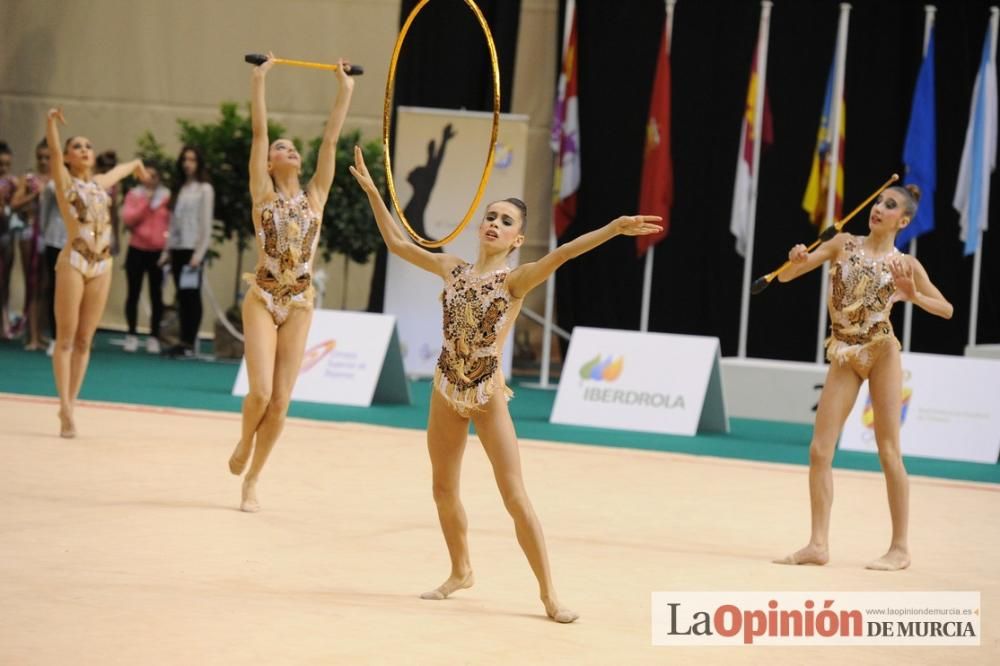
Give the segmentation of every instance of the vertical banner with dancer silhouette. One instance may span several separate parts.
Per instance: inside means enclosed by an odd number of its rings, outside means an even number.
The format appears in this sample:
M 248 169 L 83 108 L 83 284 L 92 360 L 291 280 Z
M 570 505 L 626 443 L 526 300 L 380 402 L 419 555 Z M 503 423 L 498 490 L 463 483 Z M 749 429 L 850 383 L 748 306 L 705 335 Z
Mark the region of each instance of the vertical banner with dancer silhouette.
M 492 115 L 488 113 L 399 106 L 397 113 L 396 138 L 393 165 L 398 197 L 411 226 L 425 238 L 443 238 L 459 223 L 471 204 L 482 174 L 491 129 Z M 410 375 L 432 375 L 442 343 L 440 297 L 443 285 L 440 278 L 390 255 L 388 259 L 385 287 L 385 312 L 396 316 L 406 372 Z M 524 198 L 528 128 L 526 116 L 503 114 L 489 183 L 471 220 L 463 233 L 442 250 L 474 263 L 478 252 L 478 229 L 487 204 L 508 197 Z M 512 334 L 504 348 L 504 372 L 510 376 Z M 507 262 L 512 267 L 518 264 L 518 252 L 513 252 Z M 532 213 L 529 209 L 528 224 L 532 224 Z

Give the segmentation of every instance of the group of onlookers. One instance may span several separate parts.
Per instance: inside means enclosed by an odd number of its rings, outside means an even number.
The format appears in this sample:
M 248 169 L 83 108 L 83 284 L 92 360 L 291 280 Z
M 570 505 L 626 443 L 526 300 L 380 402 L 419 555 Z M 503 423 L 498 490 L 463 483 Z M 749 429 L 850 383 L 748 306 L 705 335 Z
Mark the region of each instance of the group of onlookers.
M 145 348 L 149 353 L 166 353 L 172 356 L 192 356 L 202 316 L 201 286 L 204 259 L 211 240 L 214 195 L 200 150 L 192 146 L 183 146 L 177 159 L 170 189 L 164 183 L 163 175 L 154 165 L 146 164 L 147 178 L 128 190 L 122 202 L 120 183 L 107 190 L 111 199 L 112 255 L 118 255 L 121 222 L 129 238 L 124 264 L 128 284 L 125 311 L 128 328 L 124 350 L 132 353 L 139 349 L 138 308 L 144 277 L 147 281 L 151 312 Z M 19 177 L 12 173 L 12 152 L 8 144 L 0 140 L 0 339 L 24 338 L 26 350 L 53 350 L 56 333 L 55 297 L 55 271 L 58 258 L 66 246 L 67 234 L 50 176 L 50 151 L 45 138 L 35 148 L 36 167 Z M 162 290 L 165 269 L 172 273 L 179 324 L 179 343 L 163 350 L 159 330 L 164 311 Z M 17 253 L 23 270 L 24 302 L 19 319 L 10 315 L 10 283 Z M 97 156 L 95 172 L 105 173 L 117 164 L 115 151 L 104 151 Z

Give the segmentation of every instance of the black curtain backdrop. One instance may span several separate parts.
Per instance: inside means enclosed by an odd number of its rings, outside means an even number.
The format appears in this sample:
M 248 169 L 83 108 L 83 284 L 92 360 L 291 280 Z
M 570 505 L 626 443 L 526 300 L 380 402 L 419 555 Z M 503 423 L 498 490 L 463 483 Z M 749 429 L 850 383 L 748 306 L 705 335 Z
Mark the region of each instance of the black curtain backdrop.
M 728 229 L 741 119 L 759 18 L 759 2 L 680 0 L 675 8 L 671 62 L 675 196 L 670 235 L 657 249 L 651 303 L 650 330 L 721 337 L 724 355 L 737 353 L 742 264 Z M 578 1 L 581 147 L 583 168 L 578 219 L 563 241 L 597 227 L 618 214 L 634 212 L 638 198 L 645 125 L 657 45 L 664 20 L 663 0 L 617 3 Z M 832 0 L 776 2 L 772 12 L 767 84 L 775 126 L 775 143 L 761 156 L 753 277 L 777 268 L 792 245 L 816 237 L 800 204 L 807 181 L 837 29 L 838 3 Z M 902 149 L 914 85 L 921 60 L 924 13 L 922 1 L 887 0 L 856 3 L 851 13 L 846 78 L 845 212 L 850 210 L 895 172 L 903 173 Z M 988 23 L 988 2 L 940 3 L 936 24 L 938 167 L 936 230 L 920 238 L 918 255 L 934 282 L 955 305 L 955 317 L 948 322 L 915 310 L 912 351 L 962 354 L 968 333 L 972 257 L 964 258 L 958 235 L 958 215 L 951 207 L 968 117 L 971 92 Z M 643 263 L 635 259 L 632 240 L 622 238 L 561 268 L 557 284 L 559 324 L 632 329 L 638 328 Z M 748 355 L 801 361 L 814 359 L 821 273 L 817 271 L 788 284 L 777 284 L 751 300 Z M 979 324 L 979 342 L 1000 342 L 1000 320 L 996 286 L 1000 277 L 997 178 L 993 175 L 989 233 L 985 233 Z M 867 234 L 867 209 L 848 225 L 847 232 Z M 902 306 L 896 306 L 896 334 L 902 335 Z
M 672 141 L 675 183 L 670 236 L 657 248 L 650 321 L 652 331 L 719 336 L 724 355 L 736 355 L 743 261 L 735 252 L 729 221 L 740 128 L 752 54 L 757 39 L 760 5 L 754 0 L 679 0 L 675 10 L 672 46 Z M 603 225 L 614 216 L 636 212 L 649 97 L 665 10 L 663 0 L 578 0 L 582 174 L 578 217 L 561 242 Z M 753 276 L 760 276 L 783 262 L 791 245 L 816 238 L 801 205 L 814 149 L 826 81 L 834 53 L 838 14 L 837 0 L 777 0 L 772 12 L 767 80 L 776 141 L 761 157 Z M 845 94 L 847 103 L 844 211 L 852 209 L 895 172 L 903 173 L 902 150 L 913 90 L 922 56 L 924 0 L 873 0 L 855 3 L 850 17 Z M 920 238 L 918 256 L 937 286 L 955 305 L 955 318 L 946 322 L 915 309 L 912 350 L 960 355 L 967 340 L 972 266 L 958 239 L 958 215 L 951 206 L 968 118 L 971 93 L 988 24 L 988 2 L 981 0 L 939 3 L 936 23 L 937 153 L 936 230 Z M 462 0 L 436 0 L 424 9 L 409 36 L 397 74 L 396 103 L 484 110 L 489 109 L 489 70 L 478 27 Z M 633 239 L 619 238 L 563 266 L 557 274 L 558 324 L 633 329 L 638 328 L 643 264 L 636 258 Z M 750 301 L 749 356 L 808 361 L 815 357 L 821 272 L 817 271 L 788 284 L 776 284 Z M 979 342 L 1000 342 L 1000 195 L 1000 183 L 993 174 L 989 232 L 985 233 L 979 322 Z M 506 0 L 479 2 L 496 36 L 505 104 L 509 104 L 520 2 Z M 846 227 L 848 232 L 867 234 L 867 209 Z M 902 337 L 902 307 L 897 306 L 894 318 L 897 334 Z M 403 0 L 401 25 L 415 1 Z M 555 49 L 561 49 L 561 35 L 553 34 Z M 547 88 L 533 94 L 555 95 Z
M 394 106 L 415 106 L 492 112 L 493 106 L 492 66 L 484 34 L 474 14 L 463 0 L 436 0 L 427 4 L 417 15 L 408 32 L 397 63 Z M 502 113 L 510 109 L 521 0 L 477 0 L 477 4 L 488 24 L 495 44 L 500 73 Z M 381 247 L 377 253 L 368 310 L 374 312 L 383 311 L 386 258 L 385 247 Z M 418 0 L 402 0 L 399 22 L 400 30 Z M 399 180 L 403 174 L 393 174 Z

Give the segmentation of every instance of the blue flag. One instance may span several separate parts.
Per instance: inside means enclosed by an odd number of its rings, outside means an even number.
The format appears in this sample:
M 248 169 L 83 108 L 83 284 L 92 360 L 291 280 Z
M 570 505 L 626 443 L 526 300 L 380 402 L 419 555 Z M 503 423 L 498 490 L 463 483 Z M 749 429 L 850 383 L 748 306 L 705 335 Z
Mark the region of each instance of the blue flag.
M 932 28 L 923 61 L 918 74 L 904 146 L 903 159 L 906 169 L 903 183 L 917 185 L 921 191 L 921 198 L 917 213 L 907 226 L 898 233 L 895 240 L 897 248 L 904 250 L 911 240 L 934 229 L 934 192 L 936 188 L 936 162 L 934 32 Z

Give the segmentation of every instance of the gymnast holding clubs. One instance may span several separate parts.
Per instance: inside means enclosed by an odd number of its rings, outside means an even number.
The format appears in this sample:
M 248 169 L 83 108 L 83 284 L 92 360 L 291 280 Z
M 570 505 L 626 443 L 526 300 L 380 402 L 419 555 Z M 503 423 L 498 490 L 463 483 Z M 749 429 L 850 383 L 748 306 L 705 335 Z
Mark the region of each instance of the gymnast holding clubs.
M 53 357 L 53 372 L 60 405 L 60 436 L 72 439 L 76 434 L 73 412 L 87 369 L 93 337 L 105 307 L 111 283 L 112 251 L 111 198 L 106 191 L 131 174 L 143 182 L 149 182 L 149 175 L 140 159 L 115 166 L 105 173 L 94 174 L 95 152 L 89 139 L 79 135 L 69 138 L 63 147 L 59 136 L 58 123 L 66 124 L 62 111 L 53 107 L 47 112 L 46 141 L 51 154 L 50 168 L 57 204 L 67 230 L 67 242 L 57 258 L 54 305 L 56 324 L 56 339 Z
M 889 187 L 885 185 L 870 212 L 868 236 L 839 233 L 810 253 L 804 245 L 797 245 L 789 251 L 789 268 L 777 276 L 780 282 L 790 281 L 830 261 L 831 282 L 828 299 L 832 332 L 827 341 L 827 358 L 830 364 L 817 409 L 814 431 L 810 446 L 809 483 L 811 511 L 811 536 L 807 546 L 776 562 L 782 564 L 826 564 L 829 558 L 829 524 L 833 497 L 832 462 L 837 440 L 865 379 L 869 384 L 879 459 L 885 477 L 893 532 L 887 553 L 866 565 L 871 570 L 901 570 L 911 564 L 908 543 L 909 484 L 900 449 L 902 378 L 900 346 L 889 319 L 892 306 L 899 301 L 909 301 L 929 313 L 947 319 L 953 315 L 953 307 L 936 288 L 917 258 L 898 252 L 894 245 L 895 234 L 908 225 L 916 213 L 920 192 L 915 185 Z
M 242 407 L 241 437 L 228 462 L 231 474 L 242 475 L 249 461 L 250 465 L 242 484 L 241 511 L 254 512 L 260 510 L 255 488 L 262 469 L 283 428 L 294 383 L 298 375 L 311 322 L 314 296 L 311 276 L 323 212 L 334 179 L 337 142 L 350 105 L 354 83 L 345 70 L 351 66 L 341 59 L 334 70 L 339 90 L 329 114 L 318 153 L 315 173 L 304 188 L 300 181 L 302 158 L 291 140 L 280 138 L 269 143 L 265 97 L 265 76 L 278 60 L 271 53 L 252 70 L 251 120 L 253 133 L 249 166 L 249 187 L 253 204 L 252 221 L 259 250 L 255 273 L 243 275 L 249 288 L 242 307 L 249 390 Z
M 471 587 L 474 582 L 467 539 L 467 518 L 459 496 L 461 464 L 471 420 L 489 459 L 505 506 L 513 519 L 517 539 L 537 580 L 547 616 L 560 623 L 572 622 L 579 616 L 559 603 L 553 584 L 542 528 L 524 488 L 517 439 L 507 403 L 512 395 L 504 380 L 500 352 L 528 292 L 549 278 L 559 266 L 619 235 L 644 235 L 660 232 L 659 217 L 646 215 L 624 216 L 565 244 L 538 260 L 510 269 L 506 263 L 507 256 L 524 242 L 527 206 L 515 197 L 490 203 L 478 228 L 479 247 L 477 260 L 471 264 L 452 254 L 431 252 L 411 241 L 395 223 L 367 169 L 360 148 L 355 148 L 355 164 L 349 169 L 367 195 L 380 232 L 389 252 L 443 279 L 443 347 L 437 363 L 428 420 L 427 441 L 433 476 L 433 495 L 451 562 L 450 574 L 442 585 L 421 595 L 423 599 L 440 600 L 461 589 Z

